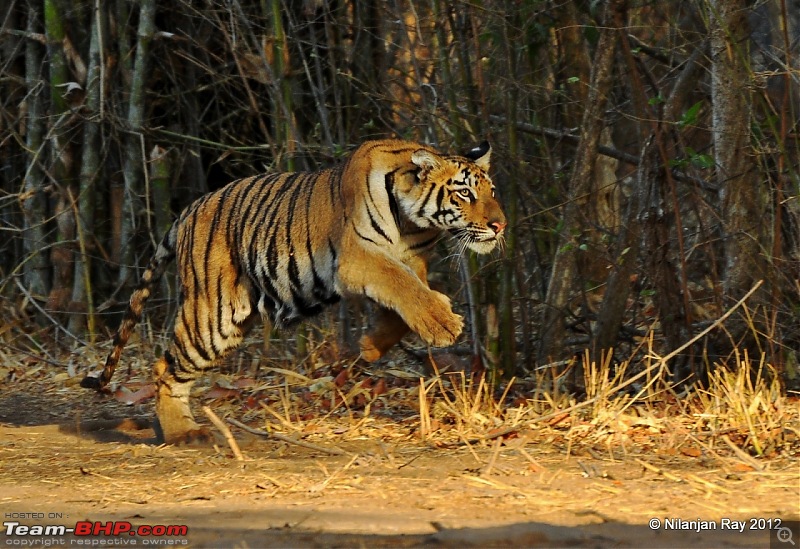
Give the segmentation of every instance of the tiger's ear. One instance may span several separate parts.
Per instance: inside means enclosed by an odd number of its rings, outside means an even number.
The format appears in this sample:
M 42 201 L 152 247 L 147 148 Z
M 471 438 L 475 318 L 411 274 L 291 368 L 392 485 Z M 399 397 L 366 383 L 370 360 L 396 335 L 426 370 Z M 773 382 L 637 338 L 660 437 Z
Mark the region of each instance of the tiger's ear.
M 440 166 L 441 160 L 439 156 L 425 149 L 417 149 L 412 155 L 411 159 L 414 164 L 423 170 L 431 170 Z
M 492 148 L 488 141 L 483 141 L 482 143 L 470 150 L 465 155 L 465 157 L 471 160 L 483 170 L 488 171 L 490 166 L 490 160 Z

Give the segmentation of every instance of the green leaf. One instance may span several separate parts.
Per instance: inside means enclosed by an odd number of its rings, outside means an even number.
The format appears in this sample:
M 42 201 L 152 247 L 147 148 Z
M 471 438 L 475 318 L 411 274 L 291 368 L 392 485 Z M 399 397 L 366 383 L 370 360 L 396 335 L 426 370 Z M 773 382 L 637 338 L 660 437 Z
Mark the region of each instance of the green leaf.
M 697 121 L 697 116 L 699 112 L 703 102 L 699 101 L 693 105 L 686 111 L 683 114 L 681 118 L 678 122 L 678 126 L 682 128 L 688 126 L 695 124 Z
M 700 154 L 696 154 L 691 157 L 691 163 L 696 167 L 706 169 L 713 168 L 715 164 L 713 159 L 710 155 Z
M 668 163 L 670 167 L 677 168 L 684 168 L 688 165 L 688 161 L 684 159 L 671 159 Z

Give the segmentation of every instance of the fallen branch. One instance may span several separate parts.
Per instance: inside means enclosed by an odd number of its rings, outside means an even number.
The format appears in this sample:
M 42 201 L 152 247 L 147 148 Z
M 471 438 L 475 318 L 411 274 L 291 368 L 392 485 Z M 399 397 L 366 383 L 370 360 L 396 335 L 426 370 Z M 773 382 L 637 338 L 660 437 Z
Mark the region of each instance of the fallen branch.
M 220 418 L 207 406 L 203 406 L 202 409 L 211 422 L 221 431 L 238 461 L 244 461 L 244 457 L 237 443 L 230 430 Z
M 345 455 L 348 453 L 338 448 L 328 448 L 304 441 L 295 439 L 276 433 L 270 433 L 266 431 L 250 427 L 232 418 L 226 418 L 227 422 L 244 430 L 250 433 L 267 438 L 271 438 L 279 441 L 303 447 L 309 449 L 333 455 Z
M 665 470 L 655 466 L 645 461 L 638 458 L 634 458 L 634 460 L 646 469 L 659 475 L 669 480 L 676 482 L 685 482 L 682 478 L 672 474 Z
M 722 435 L 720 438 L 734 453 L 741 461 L 752 468 L 757 471 L 763 471 L 763 466 L 757 461 L 732 442 L 727 435 Z

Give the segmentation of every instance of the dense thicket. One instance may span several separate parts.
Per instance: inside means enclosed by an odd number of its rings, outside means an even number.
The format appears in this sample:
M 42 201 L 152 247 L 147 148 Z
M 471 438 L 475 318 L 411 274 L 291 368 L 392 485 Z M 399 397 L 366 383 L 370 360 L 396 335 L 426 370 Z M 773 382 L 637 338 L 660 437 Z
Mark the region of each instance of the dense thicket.
M 619 359 L 671 351 L 703 330 L 762 279 L 762 285 L 732 317 L 682 354 L 672 370 L 676 380 L 699 377 L 717 362 L 734 364 L 743 351 L 776 365 L 788 381 L 796 379 L 800 331 L 800 183 L 798 174 L 800 1 L 692 0 L 684 2 L 545 0 L 513 1 L 431 0 L 356 1 L 10 0 L 3 3 L 0 54 L 0 286 L 4 319 L 18 327 L 48 326 L 70 344 L 111 330 L 130 288 L 171 218 L 194 198 L 237 177 L 265 170 L 309 169 L 332 164 L 364 139 L 398 135 L 458 152 L 487 137 L 494 144 L 493 169 L 511 224 L 504 254 L 491 259 L 447 258 L 433 274 L 434 284 L 446 285 L 472 319 L 463 347 L 509 375 L 586 352 L 597 359 L 610 348 Z M 344 309 L 334 324 L 347 333 L 350 314 Z

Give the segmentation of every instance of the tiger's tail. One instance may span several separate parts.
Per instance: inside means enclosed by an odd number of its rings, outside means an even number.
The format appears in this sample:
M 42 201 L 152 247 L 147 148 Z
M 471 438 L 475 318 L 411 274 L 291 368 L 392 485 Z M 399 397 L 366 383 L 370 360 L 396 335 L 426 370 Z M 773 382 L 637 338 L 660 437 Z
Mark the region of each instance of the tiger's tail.
M 100 391 L 110 382 L 117 366 L 123 349 L 130 337 L 136 325 L 140 321 L 145 304 L 155 286 L 162 277 L 167 266 L 175 258 L 178 227 L 179 221 L 176 221 L 162 239 L 143 274 L 138 286 L 131 295 L 126 313 L 113 339 L 113 348 L 106 359 L 104 367 L 100 375 L 96 376 L 87 375 L 80 383 L 81 387 Z

